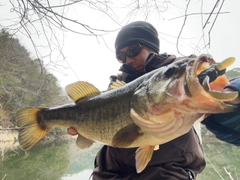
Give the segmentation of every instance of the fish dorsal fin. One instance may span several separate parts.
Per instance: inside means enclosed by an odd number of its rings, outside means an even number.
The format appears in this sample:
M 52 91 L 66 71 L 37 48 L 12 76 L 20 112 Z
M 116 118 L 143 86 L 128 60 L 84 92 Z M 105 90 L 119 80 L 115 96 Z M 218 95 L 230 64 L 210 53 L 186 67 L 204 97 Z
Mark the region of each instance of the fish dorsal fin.
M 73 83 L 66 86 L 65 90 L 68 96 L 76 103 L 80 101 L 85 100 L 98 95 L 100 94 L 100 91 L 93 85 L 87 82 L 82 81 L 78 81 L 78 82 Z
M 123 81 L 116 80 L 116 82 L 113 82 L 111 86 L 110 84 L 110 89 L 116 89 L 126 85 L 127 84 Z
M 143 135 L 144 134 L 140 132 L 140 128 L 136 125 L 133 123 L 119 130 L 114 136 L 112 140 L 112 144 L 113 146 L 122 148 L 127 147 L 130 145 L 137 139 Z
M 139 173 L 143 171 L 151 159 L 152 157 L 153 152 L 156 147 L 154 146 L 147 146 L 143 147 L 139 147 L 136 151 L 135 160 L 136 158 L 136 167 L 137 173 Z
M 84 149 L 88 148 L 92 145 L 94 141 L 86 138 L 84 137 L 80 134 L 79 133 L 77 139 L 76 144 L 80 149 Z

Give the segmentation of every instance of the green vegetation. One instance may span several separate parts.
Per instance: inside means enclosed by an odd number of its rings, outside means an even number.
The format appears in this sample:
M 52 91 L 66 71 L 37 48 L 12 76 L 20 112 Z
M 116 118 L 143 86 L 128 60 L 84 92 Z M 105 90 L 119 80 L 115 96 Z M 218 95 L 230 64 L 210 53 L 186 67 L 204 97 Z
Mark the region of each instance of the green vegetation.
M 235 68 L 231 70 L 226 72 L 226 75 L 231 78 L 235 78 L 240 76 L 240 68 Z
M 209 180 L 232 179 L 239 179 L 240 175 L 240 157 L 239 159 L 240 152 L 240 148 L 237 146 L 229 144 L 219 140 L 209 131 L 203 126 L 202 127 L 202 136 L 203 146 L 206 158 L 206 167 L 203 172 L 199 175 L 197 179 L 200 180 Z
M 207 165 L 205 169 L 198 177 L 199 180 L 209 180 L 209 179 L 213 180 L 226 179 L 230 179 L 230 176 L 226 172 L 230 172 L 233 179 L 239 179 L 240 175 L 240 170 L 239 172 L 240 165 L 240 161 L 239 156 L 240 152 L 240 148 L 230 144 L 218 142 L 207 139 L 203 139 L 204 141 L 204 147 L 206 158 Z

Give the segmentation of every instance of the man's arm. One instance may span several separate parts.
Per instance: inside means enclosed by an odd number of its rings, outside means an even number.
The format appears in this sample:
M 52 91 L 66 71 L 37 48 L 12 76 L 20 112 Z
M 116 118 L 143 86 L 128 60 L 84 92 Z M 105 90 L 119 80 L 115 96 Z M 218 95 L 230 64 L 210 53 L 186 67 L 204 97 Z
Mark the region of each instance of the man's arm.
M 202 123 L 206 125 L 207 129 L 209 130 L 216 135 L 217 138 L 221 140 L 235 145 L 240 146 L 240 110 L 235 112 L 220 114 L 214 114 L 207 117 Z M 238 78 L 230 83 L 229 85 L 225 87 L 225 91 L 238 91 L 240 95 L 240 78 Z M 240 97 L 239 97 L 234 100 L 229 103 L 236 104 L 240 104 Z

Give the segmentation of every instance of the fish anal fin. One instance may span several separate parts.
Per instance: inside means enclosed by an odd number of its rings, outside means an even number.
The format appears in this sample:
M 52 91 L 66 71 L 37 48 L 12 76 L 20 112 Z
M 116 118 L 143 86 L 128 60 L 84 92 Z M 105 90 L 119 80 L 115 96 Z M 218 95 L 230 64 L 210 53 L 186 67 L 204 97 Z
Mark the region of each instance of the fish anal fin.
M 77 139 L 76 144 L 80 149 L 84 149 L 88 148 L 92 145 L 94 141 L 86 138 L 80 134 L 79 133 Z
M 87 82 L 81 81 L 77 81 L 77 82 L 70 84 L 65 87 L 65 90 L 68 96 L 76 103 L 79 101 L 86 100 L 91 98 L 100 94 L 100 91 L 93 85 Z
M 150 160 L 151 160 L 153 152 L 156 146 L 145 146 L 143 147 L 139 147 L 136 151 L 135 160 L 136 158 L 136 167 L 137 173 L 141 173 L 146 167 Z
M 127 147 L 130 145 L 137 139 L 143 135 L 144 134 L 140 132 L 140 128 L 136 125 L 133 123 L 119 130 L 114 136 L 112 140 L 112 144 L 114 147 L 118 147 L 122 148 Z
M 30 148 L 39 142 L 51 129 L 50 127 L 41 127 L 41 126 L 38 122 L 38 114 L 44 109 L 38 108 L 24 108 L 26 109 L 19 110 L 16 115 L 16 120 L 18 127 L 20 127 L 18 138 L 20 146 L 23 150 L 26 150 Z

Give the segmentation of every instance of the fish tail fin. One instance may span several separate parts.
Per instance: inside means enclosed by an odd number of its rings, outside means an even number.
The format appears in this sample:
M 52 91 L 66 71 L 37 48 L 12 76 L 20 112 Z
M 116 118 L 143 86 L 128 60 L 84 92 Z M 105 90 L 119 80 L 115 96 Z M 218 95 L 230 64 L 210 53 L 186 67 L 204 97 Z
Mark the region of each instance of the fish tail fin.
M 25 150 L 29 149 L 40 141 L 51 129 L 51 128 L 44 126 L 44 127 L 39 124 L 39 113 L 44 109 L 42 108 L 26 108 L 18 111 L 16 115 L 16 121 L 19 128 L 20 126 L 20 129 L 18 137 L 19 143 L 22 149 Z

